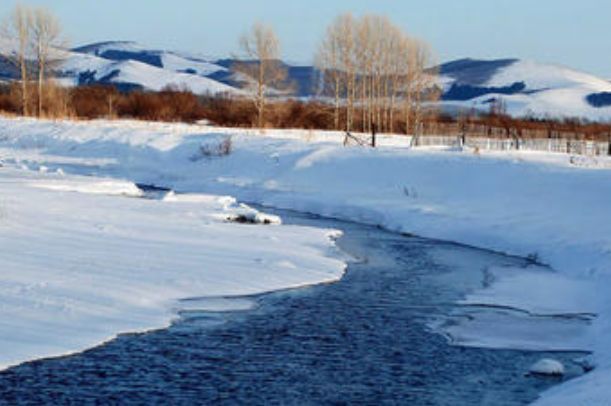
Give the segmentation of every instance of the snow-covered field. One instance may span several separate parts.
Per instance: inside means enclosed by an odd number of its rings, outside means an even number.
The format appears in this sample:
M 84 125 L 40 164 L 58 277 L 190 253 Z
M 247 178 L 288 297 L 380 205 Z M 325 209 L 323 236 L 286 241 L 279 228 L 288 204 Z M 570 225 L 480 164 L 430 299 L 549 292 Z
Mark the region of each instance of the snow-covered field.
M 597 368 L 591 373 L 544 395 L 542 404 L 603 404 L 611 399 L 611 390 L 601 383 L 611 381 L 611 347 L 607 339 L 611 331 L 611 224 L 607 215 L 611 202 L 611 161 L 606 158 L 572 160 L 568 155 L 519 152 L 486 154 L 438 149 L 409 149 L 406 137 L 382 137 L 378 150 L 341 147 L 341 134 L 298 131 L 270 131 L 263 135 L 248 131 L 184 125 L 128 122 L 68 123 L 3 118 L 0 122 L 0 155 L 5 167 L 0 170 L 3 185 L 0 194 L 2 245 L 15 247 L 0 253 L 1 270 L 22 265 L 23 271 L 9 272 L 21 285 L 6 288 L 5 300 L 15 314 L 31 312 L 32 323 L 44 330 L 51 313 L 87 318 L 87 326 L 108 326 L 108 330 L 77 344 L 80 349 L 122 331 L 165 325 L 174 299 L 196 295 L 239 294 L 334 279 L 340 276 L 344 265 L 332 254 L 327 232 L 289 227 L 261 226 L 250 228 L 220 222 L 218 215 L 238 208 L 210 197 L 188 202 L 153 201 L 119 196 L 91 195 L 91 189 L 116 190 L 129 194 L 130 186 L 116 180 L 160 185 L 192 193 L 236 196 L 240 200 L 380 225 L 389 229 L 468 244 L 522 256 L 530 256 L 550 265 L 557 272 L 517 269 L 511 273 L 488 270 L 481 290 L 466 297 L 461 304 L 510 308 L 530 316 L 550 316 L 579 320 L 565 329 L 555 324 L 544 334 L 530 334 L 536 328 L 546 329 L 545 323 L 533 323 L 532 317 L 518 324 L 514 314 L 489 321 L 490 312 L 455 329 L 457 343 L 495 347 L 593 350 Z M 49 279 L 65 283 L 52 289 L 71 290 L 54 310 L 39 304 L 22 304 L 19 298 L 42 298 L 45 294 L 20 295 L 15 292 L 50 288 L 36 285 L 45 269 Z M 235 265 L 235 279 L 213 266 L 198 275 L 206 261 L 222 264 L 235 253 L 246 258 Z M 135 317 L 121 320 L 121 324 L 105 323 L 108 301 L 119 300 L 118 313 L 127 310 Z M 284 243 L 264 254 L 236 241 L 264 238 Z M 253 288 L 243 277 L 243 265 L 263 261 L 248 272 L 274 272 Z M 79 313 L 90 308 L 78 302 L 102 294 L 93 311 L 100 319 Z M 521 329 L 493 334 L 495 326 L 519 325 Z M 217 147 L 231 138 L 231 154 L 221 155 Z M 74 178 L 72 174 L 104 176 L 113 180 Z M 131 292 L 108 293 L 108 286 L 118 286 Z M 220 232 L 228 238 L 213 238 L 218 247 L 210 248 L 209 240 Z M 152 248 L 168 245 L 168 256 Z M 294 279 L 282 270 L 297 268 Z M 174 259 L 181 271 L 167 269 Z M 294 257 L 304 252 L 302 246 L 310 247 L 309 255 Z M 8 323 L 7 332 L 19 327 Z M 51 272 L 43 264 L 55 264 Z M 268 262 L 279 265 L 269 270 Z M 82 263 L 86 272 L 77 272 Z M 109 257 L 109 249 L 119 253 Z

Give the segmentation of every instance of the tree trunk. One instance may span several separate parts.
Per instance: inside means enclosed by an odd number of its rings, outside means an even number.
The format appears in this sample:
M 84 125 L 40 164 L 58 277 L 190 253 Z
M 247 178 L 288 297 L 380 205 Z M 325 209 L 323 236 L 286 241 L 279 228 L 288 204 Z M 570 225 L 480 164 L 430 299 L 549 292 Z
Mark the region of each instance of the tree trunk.
M 42 50 L 39 50 L 40 55 L 38 59 L 38 117 L 41 117 L 43 113 L 43 85 L 44 79 L 45 59 L 42 55 Z
M 29 105 L 28 94 L 28 82 L 27 69 L 25 57 L 22 53 L 20 57 L 21 83 L 22 91 L 21 97 L 22 105 L 22 113 L 25 117 L 29 115 L 29 108 L 28 103 Z
M 340 82 L 339 75 L 336 71 L 336 73 L 334 73 L 335 77 L 335 100 L 334 123 L 334 127 L 335 131 L 340 129 L 339 123 L 340 115 Z

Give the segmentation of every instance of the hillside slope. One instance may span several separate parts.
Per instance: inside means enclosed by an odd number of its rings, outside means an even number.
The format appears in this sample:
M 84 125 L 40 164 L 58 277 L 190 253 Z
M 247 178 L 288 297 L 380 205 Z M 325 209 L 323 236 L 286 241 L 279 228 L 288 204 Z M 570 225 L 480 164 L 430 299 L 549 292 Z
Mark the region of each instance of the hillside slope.
M 444 105 L 449 107 L 472 108 L 483 110 L 489 109 L 491 101 L 499 99 L 503 100 L 509 114 L 516 116 L 555 117 L 575 117 L 606 121 L 611 120 L 611 83 L 596 76 L 554 64 L 546 64 L 526 60 L 510 59 L 486 61 L 482 60 L 463 59 L 439 66 L 440 82 L 444 89 Z

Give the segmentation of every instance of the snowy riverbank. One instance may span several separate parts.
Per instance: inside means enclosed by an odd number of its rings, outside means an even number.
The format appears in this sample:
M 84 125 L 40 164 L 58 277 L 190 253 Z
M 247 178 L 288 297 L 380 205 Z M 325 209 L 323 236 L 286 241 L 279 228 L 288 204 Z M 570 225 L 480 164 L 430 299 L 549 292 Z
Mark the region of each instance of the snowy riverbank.
M 113 180 L 29 172 L 0 167 L 0 344 L 3 350 L 0 356 L 0 369 L 34 359 L 68 354 L 93 347 L 120 334 L 166 327 L 184 305 L 179 300 L 194 297 L 222 297 L 248 295 L 312 284 L 335 281 L 342 276 L 345 265 L 332 240 L 335 231 L 291 226 L 269 225 L 244 225 L 226 222 L 226 218 L 250 213 L 227 197 L 196 195 L 160 200 L 139 199 L 140 190 L 131 183 Z M 233 306 L 232 301 L 218 302 L 214 305 Z
M 548 274 L 516 272 L 510 276 L 496 277 L 493 270 L 490 287 L 465 298 L 465 303 L 515 307 L 531 314 L 573 316 L 595 313 L 576 334 L 553 338 L 553 349 L 585 349 L 594 351 L 597 370 L 544 396 L 543 402 L 596 404 L 611 397 L 610 391 L 596 383 L 611 379 L 611 348 L 606 339 L 611 330 L 611 223 L 607 220 L 611 199 L 611 174 L 609 160 L 572 159 L 566 155 L 519 153 L 476 154 L 469 152 L 434 150 L 409 150 L 404 138 L 382 138 L 380 149 L 343 148 L 340 135 L 297 131 L 273 131 L 261 136 L 242 131 L 181 125 L 123 122 L 66 123 L 2 119 L 0 123 L 0 154 L 6 165 L 53 172 L 60 168 L 64 173 L 94 174 L 171 187 L 184 191 L 232 195 L 242 200 L 384 226 L 389 229 L 463 243 L 523 256 L 530 256 L 550 265 L 559 273 Z M 468 337 L 472 345 L 545 348 L 546 340 L 529 341 L 517 336 L 508 340 L 480 335 Z M 231 154 L 217 157 L 215 146 L 225 141 L 231 133 Z

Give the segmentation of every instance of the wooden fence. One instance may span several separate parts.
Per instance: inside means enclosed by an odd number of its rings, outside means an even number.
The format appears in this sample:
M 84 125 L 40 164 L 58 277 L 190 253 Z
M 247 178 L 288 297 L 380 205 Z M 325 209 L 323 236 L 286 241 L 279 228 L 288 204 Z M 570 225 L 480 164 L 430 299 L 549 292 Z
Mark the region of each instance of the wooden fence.
M 455 147 L 459 148 L 464 146 L 481 150 L 495 150 L 499 151 L 520 150 L 563 153 L 596 156 L 611 155 L 611 142 L 603 141 L 581 140 L 561 138 L 540 138 L 536 139 L 506 138 L 454 136 L 421 135 L 423 136 L 413 137 L 412 146 L 440 146 Z

